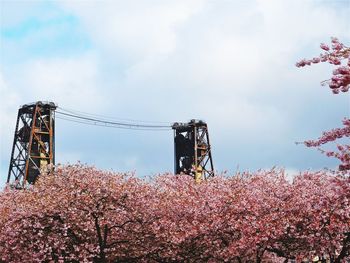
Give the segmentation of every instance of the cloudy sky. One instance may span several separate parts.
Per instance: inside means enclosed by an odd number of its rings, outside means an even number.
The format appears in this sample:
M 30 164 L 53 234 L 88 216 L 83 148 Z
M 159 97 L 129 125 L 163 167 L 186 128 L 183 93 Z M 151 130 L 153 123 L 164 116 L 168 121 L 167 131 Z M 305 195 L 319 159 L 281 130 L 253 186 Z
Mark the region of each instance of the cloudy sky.
M 320 86 L 320 81 L 329 78 L 332 68 L 327 65 L 319 65 L 302 69 L 295 68 L 295 62 L 302 58 L 316 56 L 320 53 L 319 44 L 335 36 L 350 45 L 350 0 L 170 0 L 32 1 L 0 0 L 1 51 L 0 76 L 1 167 L 0 185 L 6 181 L 17 111 L 20 105 L 40 100 L 52 101 L 64 108 L 118 118 L 171 123 L 177 121 L 188 121 L 193 118 L 205 120 L 208 124 L 215 168 L 219 171 L 253 170 L 275 166 L 284 167 L 289 171 L 335 167 L 337 162 L 323 156 L 315 150 L 295 145 L 296 141 L 318 137 L 322 131 L 341 125 L 341 118 L 350 115 L 348 94 L 332 95 L 328 88 Z M 56 161 L 62 163 L 81 162 L 116 171 L 135 171 L 141 176 L 173 170 L 173 135 L 171 131 L 134 131 L 88 126 L 57 119 L 56 138 Z

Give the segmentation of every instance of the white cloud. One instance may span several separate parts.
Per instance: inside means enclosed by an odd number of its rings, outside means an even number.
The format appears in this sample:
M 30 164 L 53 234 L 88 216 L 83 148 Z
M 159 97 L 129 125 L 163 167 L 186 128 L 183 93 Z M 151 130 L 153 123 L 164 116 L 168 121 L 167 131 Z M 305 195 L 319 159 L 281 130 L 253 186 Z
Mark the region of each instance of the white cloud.
M 20 98 L 19 94 L 8 85 L 1 71 L 0 72 L 0 93 L 1 97 L 0 110 L 0 120 L 1 124 L 0 133 L 0 154 L 1 160 L 9 160 L 10 156 L 10 150 L 12 146 L 13 138 L 16 122 L 17 116 L 17 112 L 20 102 Z
M 58 58 L 38 59 L 30 61 L 16 68 L 16 72 L 10 72 L 13 83 L 17 89 L 21 91 L 26 102 L 36 101 L 40 100 L 47 101 L 53 101 L 63 107 L 70 107 L 74 109 L 97 111 L 102 107 L 104 98 L 108 96 L 98 84 L 98 75 L 97 62 L 93 55 L 88 54 L 82 56 L 67 58 Z M 14 74 L 19 74 L 21 78 L 16 79 Z
M 308 166 L 302 154 L 298 155 L 291 148 L 296 138 L 305 139 L 310 133 L 319 134 L 321 125 L 338 125 L 347 103 L 343 96 L 333 97 L 326 88 L 319 87 L 319 82 L 330 75 L 329 67 L 316 66 L 311 69 L 295 69 L 294 62 L 304 56 L 311 57 L 319 53 L 318 43 L 328 41 L 330 36 L 337 36 L 345 41 L 350 41 L 348 15 L 344 10 L 330 6 L 324 1 L 286 0 L 228 1 L 224 0 L 164 1 L 106 1 L 58 1 L 64 11 L 76 16 L 91 40 L 91 52 L 79 56 L 32 59 L 14 66 L 5 75 L 12 90 L 21 96 L 17 99 L 21 103 L 43 99 L 53 100 L 60 105 L 84 111 L 134 119 L 185 121 L 192 118 L 204 118 L 208 123 L 213 141 L 221 145 L 213 145 L 221 155 L 214 158 L 220 165 L 219 170 L 228 167 L 220 159 L 227 160 L 226 156 L 235 151 L 235 163 L 245 163 L 241 160 L 259 160 L 251 166 L 262 167 L 274 165 L 276 161 L 260 158 L 259 149 L 254 147 L 268 148 L 273 159 L 292 152 L 294 162 L 286 163 L 286 167 Z M 132 165 L 147 167 L 140 157 L 133 159 L 133 154 L 129 153 L 127 158 L 117 164 L 128 168 Z M 246 152 L 237 146 L 246 145 L 252 151 Z M 113 159 L 109 149 L 102 153 Z M 323 105 L 327 105 L 327 112 L 320 114 Z M 147 151 L 139 146 L 140 156 Z M 11 111 L 16 111 L 18 106 L 10 105 Z M 119 140 L 132 140 L 132 135 L 128 137 Z
M 162 55 L 170 53 L 176 48 L 176 34 L 177 28 L 185 23 L 189 18 L 200 10 L 202 1 L 198 0 L 187 1 L 183 0 L 179 1 L 133 1 L 105 1 L 101 2 L 97 1 L 63 1 L 64 6 L 80 17 L 91 35 L 94 42 L 106 49 L 109 53 L 125 59 L 125 63 L 133 62 L 156 55 Z
M 256 131 L 267 133 L 270 138 L 283 140 L 296 129 L 296 117 L 302 109 L 314 107 L 304 102 L 309 101 L 316 103 L 314 99 L 316 92 L 323 90 L 318 85 L 321 73 L 327 77 L 328 71 L 325 67 L 304 73 L 294 68 L 294 63 L 304 55 L 312 56 L 317 55 L 319 42 L 328 40 L 333 34 L 346 39 L 348 32 L 347 15 L 337 9 L 311 1 L 294 0 L 287 1 L 265 0 L 263 1 L 167 1 L 147 3 L 138 1 L 122 2 L 93 2 L 75 3 L 69 2 L 65 5 L 83 20 L 94 42 L 109 54 L 113 54 L 116 59 L 126 57 L 127 61 L 119 70 L 123 72 L 122 77 L 116 80 L 119 87 L 114 91 L 129 112 L 149 114 L 160 115 L 173 120 L 184 118 L 200 117 L 205 119 L 213 125 L 225 126 L 227 133 L 243 133 L 246 140 Z M 331 95 L 327 93 L 329 99 L 323 96 L 319 102 L 331 101 Z M 305 82 L 294 82 L 297 78 L 301 79 Z

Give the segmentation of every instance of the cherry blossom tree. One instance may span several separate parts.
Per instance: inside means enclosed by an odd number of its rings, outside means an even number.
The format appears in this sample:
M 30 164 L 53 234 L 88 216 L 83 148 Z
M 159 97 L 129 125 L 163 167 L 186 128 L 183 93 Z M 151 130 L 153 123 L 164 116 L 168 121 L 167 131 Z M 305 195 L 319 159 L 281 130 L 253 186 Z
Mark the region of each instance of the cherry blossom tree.
M 75 165 L 57 167 L 52 174 L 42 174 L 34 187 L 24 190 L 5 189 L 0 195 L 0 262 L 235 262 L 240 263 L 257 262 L 287 262 L 292 258 L 298 262 L 316 255 L 323 255 L 333 262 L 344 262 L 349 257 L 350 243 L 350 179 L 342 174 L 332 174 L 326 171 L 302 173 L 291 182 L 287 180 L 282 169 L 262 170 L 254 172 L 239 173 L 233 176 L 218 176 L 197 185 L 190 176 L 182 175 L 163 174 L 150 179 L 140 179 L 131 174 L 124 174 L 101 171 L 91 167 Z
M 338 39 L 333 37 L 331 40 L 331 47 L 323 42 L 320 46 L 324 52 L 317 57 L 308 60 L 304 59 L 296 63 L 296 67 L 302 67 L 309 65 L 325 62 L 336 66 L 333 72 L 333 76 L 329 79 L 322 82 L 322 84 L 327 84 L 334 94 L 338 94 L 341 92 L 348 92 L 350 88 L 350 48 L 343 44 Z M 340 160 L 339 170 L 344 171 L 350 171 L 350 144 L 338 144 L 336 150 L 332 151 L 319 148 L 321 145 L 336 141 L 342 138 L 346 138 L 350 137 L 350 118 L 344 118 L 343 123 L 344 127 L 340 128 L 336 128 L 325 132 L 316 140 L 308 140 L 303 143 L 308 147 L 317 147 L 323 153 L 330 157 L 334 157 Z
M 32 190 L 22 191 L 8 190 L 2 193 L 3 201 L 1 207 L 0 253 L 4 262 L 31 262 L 35 261 L 78 262 L 109 262 L 135 260 L 140 259 L 152 253 L 152 249 L 148 246 L 155 240 L 153 236 L 148 233 L 157 217 L 155 213 L 158 201 L 155 190 L 141 180 L 127 174 L 115 174 L 99 171 L 93 168 L 77 166 L 57 168 L 54 175 L 43 175 Z
M 350 220 L 349 193 L 350 179 L 340 175 L 334 176 L 323 170 L 318 172 L 304 172 L 295 178 L 289 189 L 290 197 L 283 204 L 282 212 L 286 215 L 280 223 L 285 227 L 285 232 L 277 238 L 272 250 L 281 256 L 300 259 L 304 257 L 309 258 L 315 255 L 326 255 L 333 262 L 342 262 L 349 252 L 350 244 L 349 240 Z

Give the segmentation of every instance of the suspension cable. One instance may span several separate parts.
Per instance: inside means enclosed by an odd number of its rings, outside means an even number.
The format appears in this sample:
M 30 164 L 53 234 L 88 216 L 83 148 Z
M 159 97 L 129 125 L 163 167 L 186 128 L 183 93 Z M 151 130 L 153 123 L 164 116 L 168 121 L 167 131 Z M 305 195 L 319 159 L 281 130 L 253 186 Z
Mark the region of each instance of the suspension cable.
M 78 123 L 93 126 L 105 127 L 110 128 L 125 129 L 132 130 L 136 130 L 155 131 L 167 131 L 170 129 L 166 128 L 154 128 L 156 129 L 150 128 L 140 128 L 126 127 L 111 125 L 106 124 L 98 123 L 76 119 L 70 118 L 71 117 L 56 116 L 57 119 L 59 119 L 76 123 Z
M 88 117 L 97 118 L 105 120 L 117 121 L 124 122 L 124 121 L 130 123 L 130 122 L 137 123 L 147 123 L 151 124 L 160 125 L 168 124 L 170 122 L 158 121 L 140 120 L 124 118 L 117 118 L 114 116 L 110 116 L 99 114 L 94 114 L 76 110 L 68 108 L 56 107 L 59 109 L 64 112 L 67 112 L 71 114 Z
M 89 115 L 91 116 L 86 116 L 87 114 L 84 115 L 80 114 L 75 114 L 71 111 L 69 111 L 65 110 L 61 108 L 59 109 L 63 111 L 54 111 L 58 114 L 63 116 L 57 117 L 60 119 L 89 125 L 93 125 L 107 127 L 124 129 L 143 130 L 167 130 L 171 129 L 171 125 L 161 125 L 143 124 L 132 122 L 112 121 L 95 117 L 89 117 L 94 115 L 90 114 Z M 65 111 L 67 112 L 62 112 Z

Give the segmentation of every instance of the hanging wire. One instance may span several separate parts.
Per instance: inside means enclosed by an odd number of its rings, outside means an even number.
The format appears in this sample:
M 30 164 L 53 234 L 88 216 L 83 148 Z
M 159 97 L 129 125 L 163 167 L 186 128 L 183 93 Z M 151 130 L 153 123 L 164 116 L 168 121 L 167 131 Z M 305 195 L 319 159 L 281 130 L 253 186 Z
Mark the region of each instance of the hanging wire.
M 71 114 L 76 115 L 88 117 L 97 118 L 101 118 L 105 120 L 118 121 L 123 121 L 137 123 L 142 123 L 159 124 L 157 125 L 164 124 L 168 124 L 168 122 L 154 121 L 139 120 L 133 119 L 122 118 L 118 118 L 110 116 L 98 114 L 94 114 L 76 110 L 68 108 L 56 107 L 59 109 L 64 112 L 67 112 Z
M 170 129 L 168 128 L 141 128 L 127 127 L 104 124 L 96 122 L 87 121 L 75 119 L 73 118 L 60 116 L 56 116 L 55 118 L 63 120 L 72 122 L 77 123 L 93 126 L 105 127 L 112 128 L 120 129 L 135 130 L 154 131 L 167 131 Z
M 65 120 L 83 124 L 99 126 L 124 129 L 141 130 L 149 130 L 153 131 L 158 130 L 167 130 L 171 129 L 171 125 L 159 125 L 143 124 L 132 122 L 111 121 L 94 117 L 91 117 L 79 114 L 74 114 L 73 112 L 69 113 L 68 114 L 66 109 L 65 111 L 67 112 L 57 111 L 56 109 L 56 113 L 63 116 L 57 116 L 57 118 Z
M 64 115 L 70 117 L 80 119 L 97 123 L 101 123 L 106 124 L 118 126 L 130 127 L 139 128 L 169 128 L 172 126 L 168 125 L 149 125 L 133 123 L 119 122 L 109 121 L 101 119 L 94 118 L 88 117 L 72 114 L 56 111 L 56 113 Z

